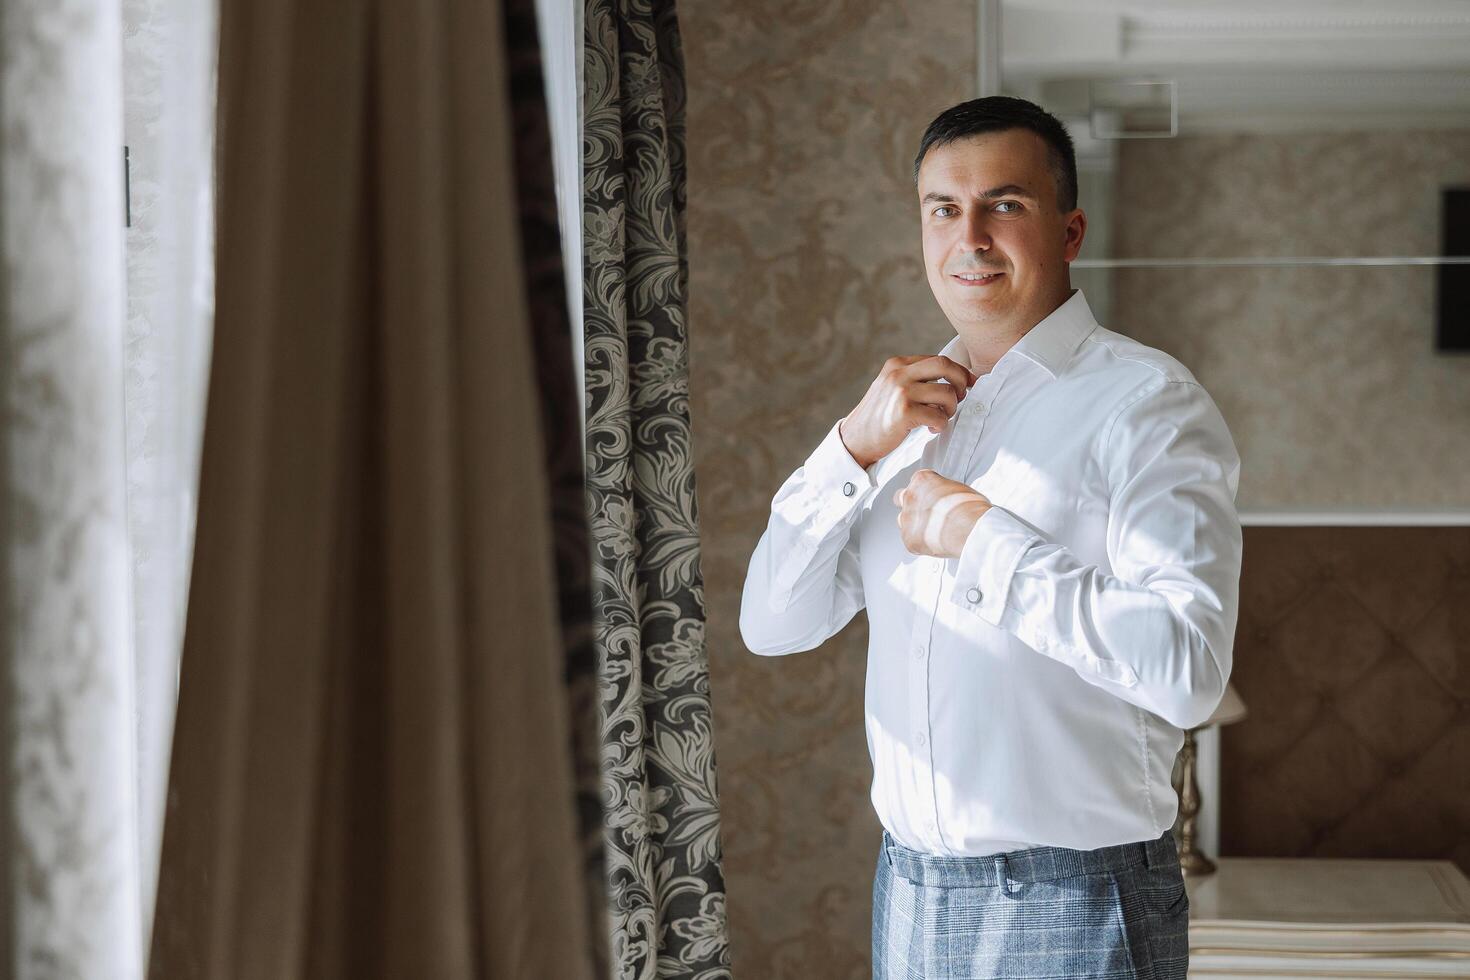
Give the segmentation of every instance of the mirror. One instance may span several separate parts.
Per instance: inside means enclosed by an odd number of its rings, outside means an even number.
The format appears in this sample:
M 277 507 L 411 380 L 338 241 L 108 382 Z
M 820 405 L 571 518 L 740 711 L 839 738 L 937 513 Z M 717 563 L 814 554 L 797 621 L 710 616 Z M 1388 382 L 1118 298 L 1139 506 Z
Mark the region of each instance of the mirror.
M 1470 4 L 1418 1 L 1393 5 L 1295 0 L 1280 3 L 1042 0 L 982 4 L 980 86 L 1033 100 L 1065 121 L 1076 142 L 1081 202 L 1089 218 L 1087 240 L 1072 275 L 1103 325 L 1176 355 L 1208 389 L 1227 418 L 1243 460 L 1238 505 L 1246 523 L 1470 523 Z

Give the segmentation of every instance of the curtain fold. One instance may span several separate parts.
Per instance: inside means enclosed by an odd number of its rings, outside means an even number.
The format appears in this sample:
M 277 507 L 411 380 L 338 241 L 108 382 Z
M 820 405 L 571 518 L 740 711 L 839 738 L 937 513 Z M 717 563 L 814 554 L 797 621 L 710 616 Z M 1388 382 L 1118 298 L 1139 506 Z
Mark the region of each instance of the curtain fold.
M 551 400 L 571 389 L 571 363 L 543 357 L 545 331 L 566 337 L 565 315 L 541 299 L 556 240 L 528 234 L 519 181 L 536 153 L 534 111 L 514 101 L 511 63 L 528 40 L 494 0 L 342 5 L 315 0 L 223 0 L 220 24 L 220 158 L 216 325 L 201 473 L 200 504 L 150 975 L 161 978 L 591 977 L 588 862 L 574 791 L 575 697 L 586 688 L 590 656 L 578 653 L 576 594 L 556 588 L 561 563 L 575 563 L 578 512 L 557 504 L 580 482 L 565 461 L 565 407 Z
M 605 913 L 606 896 L 602 809 L 599 784 L 600 747 L 597 702 L 597 655 L 593 640 L 590 552 L 585 490 L 581 372 L 565 369 L 577 366 L 569 316 L 581 313 L 569 309 L 564 253 L 580 255 L 580 248 L 561 248 L 561 231 L 565 221 L 558 203 L 558 174 L 546 163 L 553 158 L 553 138 L 538 39 L 547 35 L 535 0 L 504 0 L 511 63 L 510 86 L 515 118 L 515 158 L 521 238 L 525 244 L 526 288 L 535 351 L 536 381 L 542 396 L 544 448 L 550 482 L 548 499 L 554 535 L 559 614 L 566 651 L 566 668 L 577 801 L 579 843 L 597 976 L 607 976 Z
M 601 690 L 602 762 L 612 961 L 617 977 L 714 979 L 730 977 L 712 729 L 688 395 L 686 202 L 683 63 L 674 4 L 668 0 L 622 3 L 588 0 L 585 10 L 584 87 L 584 313 L 587 414 L 587 506 L 593 534 L 593 597 Z

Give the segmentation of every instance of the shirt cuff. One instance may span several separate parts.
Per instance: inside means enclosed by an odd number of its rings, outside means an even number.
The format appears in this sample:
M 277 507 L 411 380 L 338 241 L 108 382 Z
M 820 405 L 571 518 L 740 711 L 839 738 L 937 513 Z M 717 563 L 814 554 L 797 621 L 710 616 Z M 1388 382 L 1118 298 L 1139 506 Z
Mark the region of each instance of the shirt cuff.
M 841 526 L 851 520 L 877 488 L 870 470 L 859 465 L 846 448 L 839 433 L 840 419 L 802 465 L 800 490 L 795 496 L 777 501 L 777 508 L 798 531 L 793 548 L 776 570 L 770 600 L 773 611 L 784 611 L 795 584 L 805 572 L 822 544 Z
M 1026 551 L 1043 538 L 1036 530 L 1005 509 L 992 504 L 977 521 L 962 548 L 951 597 L 954 603 L 973 612 L 992 626 L 1000 625 L 1015 572 Z
M 835 511 L 846 512 L 862 504 L 870 491 L 876 488 L 876 482 L 870 472 L 859 465 L 847 449 L 840 436 L 840 427 L 845 418 L 834 424 L 822 441 L 805 462 L 805 472 L 814 487 Z

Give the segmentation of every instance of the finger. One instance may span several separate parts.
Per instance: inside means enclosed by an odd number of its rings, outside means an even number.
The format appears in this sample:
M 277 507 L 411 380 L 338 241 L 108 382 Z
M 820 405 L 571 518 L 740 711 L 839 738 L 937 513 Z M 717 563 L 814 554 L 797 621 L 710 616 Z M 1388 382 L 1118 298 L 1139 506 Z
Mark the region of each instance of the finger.
M 935 381 L 943 379 L 960 391 L 966 391 L 973 383 L 972 378 L 973 372 L 958 362 L 944 355 L 935 355 L 909 364 L 904 369 L 908 378 L 917 381 Z
M 941 410 L 925 404 L 911 403 L 904 409 L 903 417 L 911 429 L 922 425 L 926 426 L 933 432 L 937 433 L 943 431 L 949 423 L 950 416 Z
M 912 401 L 931 405 L 944 411 L 947 417 L 953 416 L 957 408 L 958 401 L 962 396 L 962 390 L 948 384 L 932 383 L 916 383 L 908 389 L 909 397 Z
M 929 355 L 895 355 L 887 358 L 882 366 L 879 376 L 892 375 L 898 375 L 905 371 L 908 367 L 918 362 L 928 359 Z
M 901 509 L 903 505 L 904 488 L 900 488 L 895 494 L 893 499 L 895 505 Z
M 918 502 L 927 499 L 932 500 L 938 484 L 950 481 L 933 469 L 926 468 L 915 471 L 906 487 Z

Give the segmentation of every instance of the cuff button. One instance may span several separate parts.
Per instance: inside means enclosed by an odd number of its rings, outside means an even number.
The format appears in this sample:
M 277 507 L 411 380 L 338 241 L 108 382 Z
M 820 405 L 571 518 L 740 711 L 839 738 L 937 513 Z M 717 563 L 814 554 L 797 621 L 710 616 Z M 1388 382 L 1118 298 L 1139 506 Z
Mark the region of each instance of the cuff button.
M 850 481 L 843 484 L 842 491 L 845 496 L 852 497 L 856 492 L 856 485 Z
M 966 596 L 967 600 L 971 603 L 979 603 L 982 598 L 982 592 L 977 588 L 972 588 L 967 591 Z

